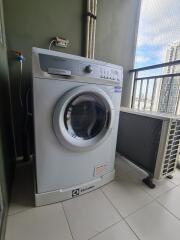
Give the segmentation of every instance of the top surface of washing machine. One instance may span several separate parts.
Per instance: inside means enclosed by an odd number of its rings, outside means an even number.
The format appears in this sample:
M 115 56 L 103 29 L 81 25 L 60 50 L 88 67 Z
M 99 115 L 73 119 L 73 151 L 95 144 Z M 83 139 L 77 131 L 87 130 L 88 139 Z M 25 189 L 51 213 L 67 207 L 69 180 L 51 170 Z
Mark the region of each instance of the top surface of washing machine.
M 116 143 L 122 83 L 122 67 L 94 60 L 68 54 L 36 48 L 33 48 L 32 60 L 33 78 L 33 96 L 34 118 L 35 137 L 36 167 L 37 193 L 44 193 L 58 190 L 63 191 L 68 188 L 86 183 L 105 175 L 114 170 L 114 159 Z

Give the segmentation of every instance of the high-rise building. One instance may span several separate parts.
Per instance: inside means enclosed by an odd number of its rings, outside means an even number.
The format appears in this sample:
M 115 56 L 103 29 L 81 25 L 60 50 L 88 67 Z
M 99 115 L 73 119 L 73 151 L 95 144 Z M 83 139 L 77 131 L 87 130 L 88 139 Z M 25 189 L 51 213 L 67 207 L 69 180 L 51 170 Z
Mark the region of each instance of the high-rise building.
M 172 77 L 164 77 L 162 80 L 158 109 L 161 112 L 176 113 L 179 105 L 179 96 L 180 80 L 180 76 Z M 169 62 L 177 60 L 180 60 L 180 41 L 178 41 L 173 43 L 168 46 L 165 52 L 165 57 L 164 62 Z M 165 67 L 163 70 L 163 74 L 169 74 L 180 73 L 180 65 L 170 65 L 172 66 Z

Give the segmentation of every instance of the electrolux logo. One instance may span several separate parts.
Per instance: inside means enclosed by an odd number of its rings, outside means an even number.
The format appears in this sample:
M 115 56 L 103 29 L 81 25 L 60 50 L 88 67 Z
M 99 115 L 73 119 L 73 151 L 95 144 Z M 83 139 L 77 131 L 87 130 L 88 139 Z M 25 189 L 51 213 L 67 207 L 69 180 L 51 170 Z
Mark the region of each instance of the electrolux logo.
M 95 187 L 93 184 L 92 186 L 90 186 L 80 189 L 80 188 L 72 190 L 72 197 L 76 197 L 80 195 L 80 193 L 83 193 L 90 190 L 91 189 Z
M 73 190 L 72 191 L 72 197 L 74 197 L 79 196 L 80 190 L 81 189 L 75 189 Z
M 95 187 L 96 186 L 91 186 L 81 189 L 81 193 L 82 193 L 91 189 Z

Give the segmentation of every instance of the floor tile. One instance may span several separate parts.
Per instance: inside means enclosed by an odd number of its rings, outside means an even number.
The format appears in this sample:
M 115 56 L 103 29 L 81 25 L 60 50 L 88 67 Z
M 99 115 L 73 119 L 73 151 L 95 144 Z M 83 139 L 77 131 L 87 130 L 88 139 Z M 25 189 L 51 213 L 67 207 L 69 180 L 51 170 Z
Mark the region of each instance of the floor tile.
M 138 238 L 136 236 L 127 224 L 123 221 L 122 221 L 117 224 L 109 228 L 103 232 L 97 235 L 96 237 L 92 238 L 92 240 L 121 240 L 119 239 L 126 240 L 137 240 Z
M 142 182 L 144 190 L 148 193 L 154 198 L 156 198 L 160 196 L 162 194 L 167 192 L 175 187 L 175 184 L 171 182 L 167 179 L 164 179 L 160 180 L 154 180 L 153 182 L 155 183 L 156 187 L 153 189 L 152 189 L 148 187 L 144 184 Z
M 154 198 L 156 198 L 162 194 L 174 188 L 176 185 L 165 178 L 166 179 L 158 180 L 154 179 L 153 182 L 155 183 L 156 187 L 153 189 L 152 189 L 145 185 L 142 181 L 147 175 L 146 173 L 142 171 L 137 169 L 138 170 L 135 170 L 127 172 L 127 175 L 131 180 L 136 182 L 140 187 Z
M 141 186 L 143 185 L 142 180 L 147 177 L 147 174 L 145 172 L 141 171 L 141 169 L 136 170 L 138 169 L 134 170 L 133 170 L 126 173 L 129 179 L 131 179 L 131 180 L 136 182 L 136 183 L 141 185 Z
M 127 161 L 124 157 L 119 154 L 116 155 L 115 166 L 116 176 L 120 176 L 122 174 L 120 173 L 125 173 L 129 171 L 132 171 L 132 168 L 129 162 L 130 161 Z
M 137 235 L 140 239 L 145 240 L 168 240 L 170 239 L 175 240 L 179 240 L 180 238 L 180 221 L 179 221 L 165 209 L 157 203 L 153 201 L 153 203 L 138 211 L 134 214 L 128 217 L 127 220 L 128 223 L 132 229 Z
M 75 240 L 86 240 L 94 236 L 98 233 L 104 230 L 108 227 L 121 220 L 121 218 L 117 212 L 103 194 L 101 190 L 97 190 L 81 196 L 64 202 L 63 204 L 65 211 L 73 236 Z
M 36 240 L 34 239 L 41 240 L 61 240 L 59 239 L 68 240 L 72 240 L 71 234 L 65 217 L 63 209 L 61 204 L 53 204 L 55 205 L 50 205 L 42 207 L 36 208 L 31 209 L 15 215 L 8 217 L 6 236 L 5 240 Z
M 137 183 L 128 178 L 128 176 L 126 173 L 125 176 L 121 175 L 122 176 L 118 179 L 104 186 L 102 189 L 105 194 L 120 213 L 123 217 L 127 217 L 127 216 L 148 203 L 152 201 L 152 198 L 144 191 L 139 187 Z
M 166 208 L 171 212 L 178 218 L 180 219 L 180 187 L 177 187 L 168 192 L 162 195 L 158 198 L 158 201 Z
M 148 175 L 149 174 L 140 168 L 134 165 L 132 168 L 134 170 L 130 172 L 132 172 L 136 173 L 141 179 L 142 181 L 142 179 L 147 177 Z
M 180 183 L 180 170 L 177 170 L 175 174 L 173 179 L 170 182 L 168 179 L 158 180 L 153 180 L 156 185 L 156 188 L 152 189 L 148 188 L 141 180 L 149 175 L 144 171 L 126 159 L 122 157 L 120 157 L 124 160 L 119 162 L 123 162 L 123 166 L 120 171 L 118 163 L 117 165 L 119 158 L 116 159 L 116 168 L 117 175 L 116 173 L 116 178 L 120 176 L 125 173 L 127 174 L 129 178 L 133 181 L 136 181 L 137 184 L 142 187 L 142 189 L 152 196 L 154 198 L 156 198 L 162 194 L 170 190 L 176 186 L 174 185 Z M 128 166 L 130 167 L 125 167 Z
M 176 169 L 175 173 L 173 175 L 173 179 L 169 180 L 172 182 L 177 185 L 180 185 L 180 170 L 178 169 Z
M 33 169 L 31 161 L 30 163 L 21 164 L 17 164 L 16 169 L 12 192 L 11 202 L 8 215 L 12 215 L 18 213 L 31 208 L 34 207 L 34 188 Z

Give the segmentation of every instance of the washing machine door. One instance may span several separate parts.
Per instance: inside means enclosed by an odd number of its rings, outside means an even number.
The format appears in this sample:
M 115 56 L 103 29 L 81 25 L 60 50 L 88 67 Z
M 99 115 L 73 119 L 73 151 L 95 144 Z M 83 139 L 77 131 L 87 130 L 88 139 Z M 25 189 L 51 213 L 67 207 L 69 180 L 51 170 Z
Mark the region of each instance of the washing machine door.
M 87 151 L 92 149 L 103 143 L 110 133 L 112 129 L 114 118 L 114 108 L 111 100 L 107 94 L 101 89 L 97 87 L 93 87 L 88 85 L 75 88 L 67 92 L 63 97 L 59 99 L 55 107 L 53 118 L 53 123 L 54 131 L 60 143 L 64 145 L 67 148 L 73 151 Z

